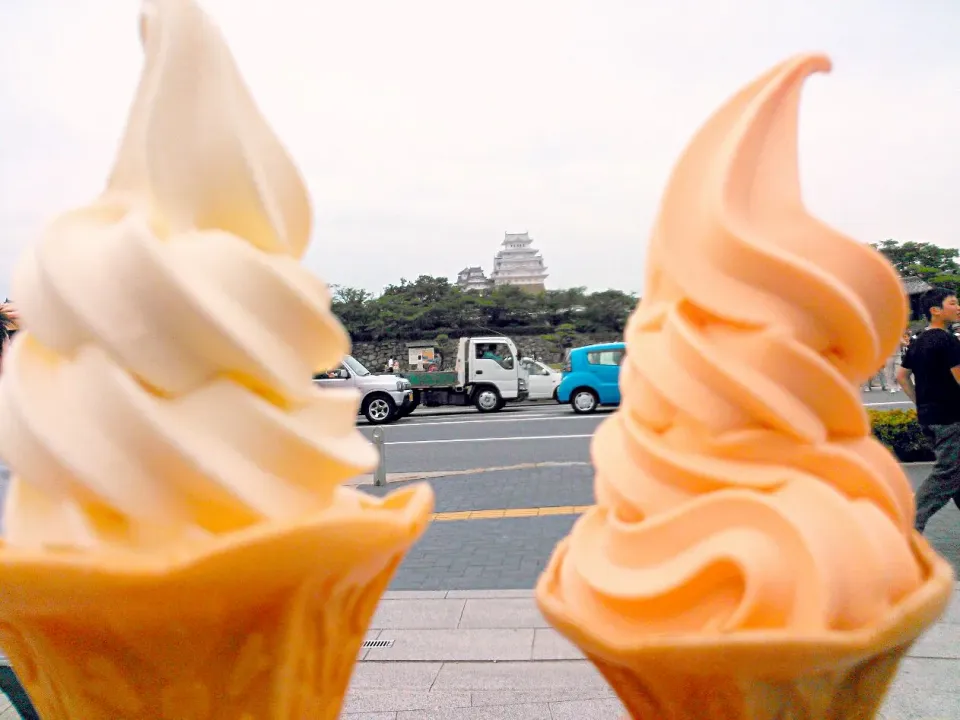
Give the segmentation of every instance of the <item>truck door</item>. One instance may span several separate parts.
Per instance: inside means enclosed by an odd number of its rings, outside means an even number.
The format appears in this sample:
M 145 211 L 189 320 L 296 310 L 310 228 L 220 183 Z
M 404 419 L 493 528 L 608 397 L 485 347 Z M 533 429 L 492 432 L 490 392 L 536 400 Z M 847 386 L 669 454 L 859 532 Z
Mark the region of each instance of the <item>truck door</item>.
M 472 344 L 471 365 L 471 381 L 475 383 L 488 383 L 496 386 L 502 398 L 507 399 L 513 399 L 517 397 L 518 391 L 518 360 L 509 344 L 505 342 L 495 341 L 480 341 Z

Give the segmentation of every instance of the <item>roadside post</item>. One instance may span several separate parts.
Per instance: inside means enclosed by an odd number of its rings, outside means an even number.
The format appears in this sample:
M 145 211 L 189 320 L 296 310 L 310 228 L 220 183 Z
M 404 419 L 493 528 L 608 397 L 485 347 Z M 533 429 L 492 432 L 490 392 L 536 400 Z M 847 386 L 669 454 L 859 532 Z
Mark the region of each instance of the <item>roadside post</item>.
M 373 443 L 377 450 L 379 459 L 379 463 L 374 473 L 374 486 L 386 486 L 386 460 L 384 436 L 384 432 L 383 428 L 378 426 L 374 430 L 372 435 Z

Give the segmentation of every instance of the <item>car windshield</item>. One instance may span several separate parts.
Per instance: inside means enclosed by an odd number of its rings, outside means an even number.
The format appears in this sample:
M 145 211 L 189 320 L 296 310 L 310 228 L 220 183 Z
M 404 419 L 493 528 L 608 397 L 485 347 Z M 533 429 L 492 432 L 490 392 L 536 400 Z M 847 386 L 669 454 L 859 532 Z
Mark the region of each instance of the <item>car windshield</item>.
M 345 356 L 343 362 L 356 376 L 366 376 L 371 374 L 361 363 L 351 356 Z

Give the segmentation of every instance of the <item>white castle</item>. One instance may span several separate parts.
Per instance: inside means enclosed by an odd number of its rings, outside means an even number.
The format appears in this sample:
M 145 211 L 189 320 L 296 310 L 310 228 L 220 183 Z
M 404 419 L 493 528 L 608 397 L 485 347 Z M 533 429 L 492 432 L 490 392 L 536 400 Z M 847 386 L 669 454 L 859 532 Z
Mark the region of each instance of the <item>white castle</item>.
M 459 272 L 456 285 L 465 291 L 483 291 L 489 289 L 492 285 L 491 281 L 487 278 L 483 270 L 480 266 L 468 266 Z
M 482 290 L 492 286 L 513 285 L 532 291 L 541 291 L 545 289 L 545 280 L 548 276 L 544 261 L 538 250 L 533 247 L 533 240 L 527 232 L 522 233 L 506 233 L 500 249 L 495 256 L 493 270 L 488 280 L 481 268 L 476 266 L 465 268 L 458 275 L 457 285 L 465 290 Z

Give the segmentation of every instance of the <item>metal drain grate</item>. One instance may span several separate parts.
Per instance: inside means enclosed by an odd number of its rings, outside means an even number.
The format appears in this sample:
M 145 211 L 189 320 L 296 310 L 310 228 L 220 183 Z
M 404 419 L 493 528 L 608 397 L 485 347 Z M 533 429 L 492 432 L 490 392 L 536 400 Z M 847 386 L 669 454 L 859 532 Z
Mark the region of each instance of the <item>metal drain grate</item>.
M 362 649 L 387 648 L 393 647 L 394 643 L 394 640 L 369 640 L 363 642 Z

